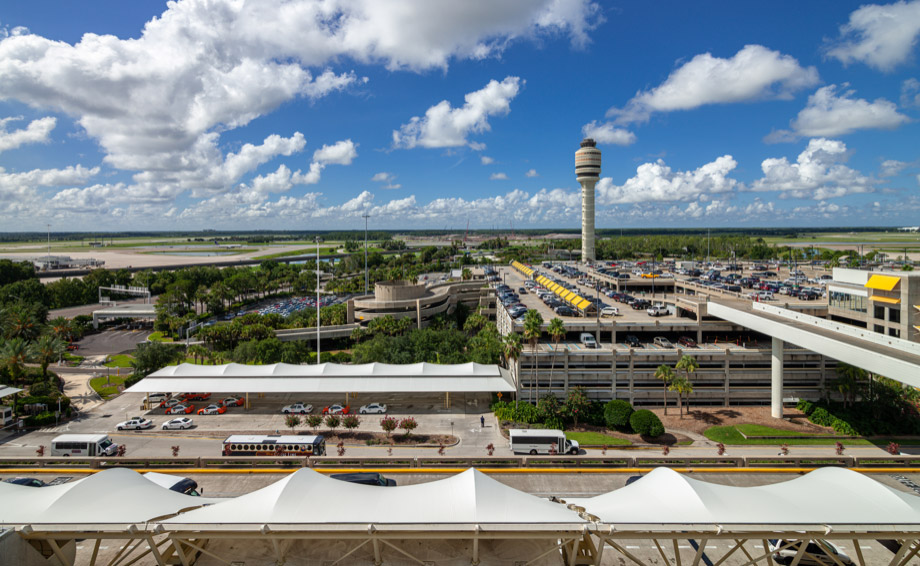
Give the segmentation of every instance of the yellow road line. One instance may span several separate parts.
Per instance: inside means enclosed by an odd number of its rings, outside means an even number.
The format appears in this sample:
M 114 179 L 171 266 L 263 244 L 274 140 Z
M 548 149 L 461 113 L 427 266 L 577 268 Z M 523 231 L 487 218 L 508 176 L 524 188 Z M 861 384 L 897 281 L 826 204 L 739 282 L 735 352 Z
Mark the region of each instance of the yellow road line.
M 612 468 L 488 468 L 477 468 L 480 472 L 491 474 L 634 474 L 651 472 L 655 467 Z M 181 474 L 287 474 L 299 471 L 300 466 L 276 468 L 128 468 L 141 473 L 153 471 L 162 473 Z M 814 467 L 776 468 L 758 467 L 739 468 L 731 467 L 722 468 L 712 467 L 673 467 L 674 472 L 704 474 L 710 473 L 747 474 L 796 474 L 809 472 L 818 469 Z M 454 474 L 464 472 L 468 467 L 404 468 L 395 468 L 358 467 L 354 468 L 318 468 L 313 470 L 322 473 L 346 473 L 375 472 L 387 474 Z M 104 470 L 88 468 L 0 468 L 0 474 L 93 474 Z M 892 467 L 894 468 L 847 468 L 854 471 L 867 474 L 920 473 L 920 468 Z

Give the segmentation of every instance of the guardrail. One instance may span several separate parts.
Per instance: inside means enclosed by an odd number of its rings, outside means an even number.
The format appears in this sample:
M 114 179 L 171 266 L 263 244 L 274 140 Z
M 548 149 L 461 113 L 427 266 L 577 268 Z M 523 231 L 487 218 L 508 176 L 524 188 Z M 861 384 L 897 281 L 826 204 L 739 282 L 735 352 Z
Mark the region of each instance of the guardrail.
M 569 468 L 575 470 L 589 468 L 640 468 L 671 467 L 700 469 L 713 468 L 812 468 L 821 467 L 872 468 L 920 468 L 920 456 L 887 456 L 883 455 L 867 457 L 841 456 L 736 456 L 707 457 L 690 456 L 557 456 L 500 457 L 488 456 L 466 458 L 448 457 L 344 457 L 332 456 L 310 457 L 198 457 L 194 458 L 170 457 L 151 458 L 111 457 L 106 458 L 12 457 L 0 458 L 0 470 L 14 468 L 53 468 L 57 470 L 72 468 L 105 469 L 115 467 L 169 469 L 189 468 L 212 469 L 262 469 L 310 467 L 316 469 L 367 468 L 416 469 L 495 468 L 524 468 L 528 469 Z

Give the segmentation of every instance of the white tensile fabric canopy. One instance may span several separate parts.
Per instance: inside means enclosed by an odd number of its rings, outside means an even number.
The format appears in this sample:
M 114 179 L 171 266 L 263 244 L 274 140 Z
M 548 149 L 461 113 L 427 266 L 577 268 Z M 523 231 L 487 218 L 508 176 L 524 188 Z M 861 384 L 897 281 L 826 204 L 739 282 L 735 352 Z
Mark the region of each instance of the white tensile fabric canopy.
M 422 363 L 398 365 L 377 363 L 355 365 L 327 363 L 315 365 L 294 365 L 290 364 L 250 365 L 238 364 L 212 365 L 183 364 L 161 368 L 125 391 L 132 392 L 204 391 L 222 393 L 346 393 L 378 393 L 513 392 L 515 387 L 507 371 L 496 365 L 487 365 L 470 362 L 465 364 L 438 364 Z
M 757 487 L 735 487 L 700 481 L 666 468 L 657 468 L 633 484 L 592 498 L 566 500 L 581 507 L 604 523 L 616 525 L 620 531 L 623 525 L 647 526 L 704 524 L 715 525 L 901 525 L 920 526 L 920 497 L 893 489 L 855 471 L 828 466 L 791 480 Z
M 285 530 L 307 531 L 354 530 L 366 532 L 369 524 L 379 530 L 472 530 L 477 524 L 482 530 L 557 531 L 581 531 L 587 522 L 565 506 L 517 490 L 501 483 L 474 469 L 441 480 L 420 484 L 384 488 L 335 480 L 306 467 L 269 486 L 225 502 L 185 513 L 159 522 L 169 531 L 196 529 L 212 531 L 258 531 L 266 524 L 272 531 Z
M 132 470 L 120 467 L 102 471 L 82 479 L 63 484 L 37 488 L 0 482 L 0 526 L 16 526 L 31 525 L 35 531 L 124 530 L 130 525 L 142 525 L 154 519 L 161 518 L 217 501 L 209 498 L 187 496 L 161 487 Z

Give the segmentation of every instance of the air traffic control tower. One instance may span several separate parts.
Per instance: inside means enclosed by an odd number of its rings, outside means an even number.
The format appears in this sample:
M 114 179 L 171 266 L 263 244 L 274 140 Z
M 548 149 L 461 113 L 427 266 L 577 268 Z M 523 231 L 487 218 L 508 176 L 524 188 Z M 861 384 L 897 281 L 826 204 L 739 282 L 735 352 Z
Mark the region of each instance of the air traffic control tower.
M 589 137 L 582 140 L 580 149 L 575 152 L 575 160 L 576 178 L 582 188 L 582 249 L 581 258 L 584 263 L 595 262 L 595 187 L 601 173 L 601 151 L 596 148 L 596 142 Z

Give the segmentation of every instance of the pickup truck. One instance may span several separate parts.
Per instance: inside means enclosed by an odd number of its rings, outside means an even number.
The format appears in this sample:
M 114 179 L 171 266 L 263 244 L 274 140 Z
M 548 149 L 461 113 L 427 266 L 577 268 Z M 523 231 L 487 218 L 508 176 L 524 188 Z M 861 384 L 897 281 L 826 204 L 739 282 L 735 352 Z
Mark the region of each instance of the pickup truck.
M 668 308 L 662 305 L 656 305 L 649 307 L 646 311 L 648 315 L 654 317 L 663 316 L 668 314 Z

